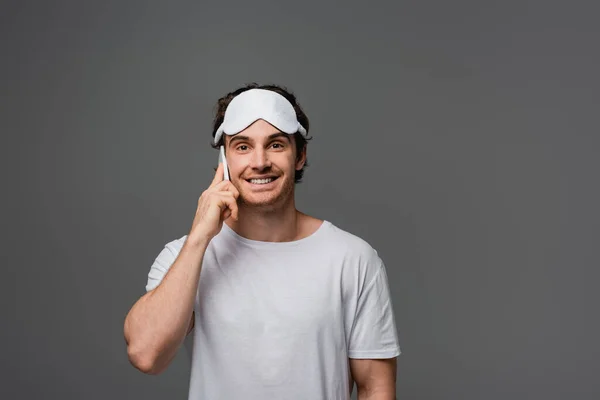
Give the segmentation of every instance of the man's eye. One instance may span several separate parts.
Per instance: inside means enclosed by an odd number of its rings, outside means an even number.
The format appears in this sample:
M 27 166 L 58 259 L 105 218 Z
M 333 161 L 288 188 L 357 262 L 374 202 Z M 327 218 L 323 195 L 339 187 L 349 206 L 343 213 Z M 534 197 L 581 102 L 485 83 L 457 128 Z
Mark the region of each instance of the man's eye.
M 281 148 L 284 146 L 280 143 L 275 143 L 274 142 L 273 147 L 277 148 Z
M 239 147 L 238 145 L 238 150 L 244 151 L 247 150 L 247 146 L 245 145 L 240 145 Z

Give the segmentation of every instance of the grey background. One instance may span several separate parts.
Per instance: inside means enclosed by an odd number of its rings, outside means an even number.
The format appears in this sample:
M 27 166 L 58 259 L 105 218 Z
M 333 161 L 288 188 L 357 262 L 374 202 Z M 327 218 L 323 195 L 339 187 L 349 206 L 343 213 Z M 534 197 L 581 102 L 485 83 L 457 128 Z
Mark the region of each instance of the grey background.
M 122 331 L 125 314 L 143 292 L 149 267 L 165 243 L 188 233 L 198 196 L 210 181 L 218 154 L 208 146 L 215 99 L 249 81 L 285 84 L 297 94 L 311 121 L 310 166 L 298 191 L 298 208 L 363 237 L 380 252 L 388 268 L 403 354 L 399 359 L 398 399 L 596 399 L 600 397 L 598 296 L 600 218 L 599 161 L 599 8 L 595 2 L 513 1 L 423 1 L 413 2 L 293 2 L 271 1 L 181 2 L 104 1 L 4 2 L 0 16 L 1 45 L 2 197 L 2 301 L 0 397 L 4 399 L 185 399 L 190 372 L 184 350 L 163 375 L 147 377 L 128 364 Z

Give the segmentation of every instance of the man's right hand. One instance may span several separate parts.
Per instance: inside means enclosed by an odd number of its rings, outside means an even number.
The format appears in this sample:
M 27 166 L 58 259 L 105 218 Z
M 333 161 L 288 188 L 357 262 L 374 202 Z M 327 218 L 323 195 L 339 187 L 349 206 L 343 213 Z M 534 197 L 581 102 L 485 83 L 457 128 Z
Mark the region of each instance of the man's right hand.
M 204 241 L 209 242 L 212 238 L 218 234 L 222 227 L 223 222 L 230 217 L 237 221 L 238 219 L 238 210 L 237 199 L 239 196 L 239 192 L 231 182 L 224 179 L 224 168 L 222 163 L 219 163 L 213 180 L 210 186 L 200 196 L 194 220 L 190 232 L 189 237 L 197 241 Z

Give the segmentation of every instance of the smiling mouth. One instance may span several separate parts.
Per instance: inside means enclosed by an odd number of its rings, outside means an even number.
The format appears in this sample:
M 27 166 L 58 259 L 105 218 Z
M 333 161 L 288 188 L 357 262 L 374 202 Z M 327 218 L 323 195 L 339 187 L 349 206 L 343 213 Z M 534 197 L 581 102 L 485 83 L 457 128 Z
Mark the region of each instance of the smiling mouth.
M 247 179 L 247 182 L 258 185 L 267 184 L 272 182 L 278 178 L 276 177 L 268 177 L 270 178 L 254 179 Z

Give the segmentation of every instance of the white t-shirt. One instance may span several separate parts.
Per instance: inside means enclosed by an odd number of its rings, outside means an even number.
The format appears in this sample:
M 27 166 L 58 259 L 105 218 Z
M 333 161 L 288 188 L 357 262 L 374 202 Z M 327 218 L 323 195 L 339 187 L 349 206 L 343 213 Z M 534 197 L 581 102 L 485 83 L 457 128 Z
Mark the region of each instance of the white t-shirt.
M 400 350 L 385 266 L 375 250 L 362 239 L 326 221 L 311 236 L 292 242 L 261 242 L 243 238 L 226 225 L 210 243 L 204 257 L 195 304 L 195 322 L 189 395 L 189 400 L 263 400 L 267 399 L 288 400 L 349 400 L 349 358 L 391 358 L 400 355 Z M 184 236 L 165 245 L 149 271 L 146 291 L 155 289 L 174 261 L 188 236 Z

